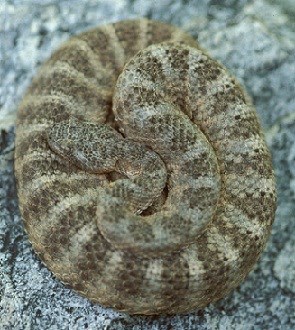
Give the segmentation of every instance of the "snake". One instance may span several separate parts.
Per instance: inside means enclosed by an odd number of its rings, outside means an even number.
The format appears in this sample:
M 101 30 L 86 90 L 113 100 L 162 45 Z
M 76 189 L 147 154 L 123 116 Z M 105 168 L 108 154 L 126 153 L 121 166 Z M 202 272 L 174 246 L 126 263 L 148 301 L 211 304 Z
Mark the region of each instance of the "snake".
M 99 26 L 73 36 L 59 47 L 39 68 L 18 107 L 15 134 L 15 173 L 20 211 L 32 247 L 42 261 L 60 281 L 91 301 L 130 314 L 180 314 L 203 308 L 227 295 L 241 283 L 253 268 L 265 247 L 270 235 L 276 208 L 276 190 L 271 158 L 259 119 L 250 97 L 234 76 L 220 63 L 209 55 L 192 36 L 178 28 L 163 22 L 143 18 L 120 21 Z

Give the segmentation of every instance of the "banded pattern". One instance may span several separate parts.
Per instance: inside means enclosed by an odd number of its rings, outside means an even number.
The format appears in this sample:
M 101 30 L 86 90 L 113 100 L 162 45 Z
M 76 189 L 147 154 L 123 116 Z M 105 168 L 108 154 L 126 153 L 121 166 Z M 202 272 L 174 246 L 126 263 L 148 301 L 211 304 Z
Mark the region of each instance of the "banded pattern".
M 189 36 L 177 28 L 158 22 L 142 19 L 119 22 L 99 27 L 73 37 L 59 48 L 40 69 L 19 106 L 16 130 L 15 164 L 20 210 L 33 247 L 43 261 L 59 279 L 93 301 L 133 314 L 184 313 L 206 305 L 223 297 L 240 283 L 252 268 L 266 244 L 274 217 L 276 201 L 274 178 L 270 157 L 256 113 L 248 97 L 241 87 L 222 65 L 215 61 Z

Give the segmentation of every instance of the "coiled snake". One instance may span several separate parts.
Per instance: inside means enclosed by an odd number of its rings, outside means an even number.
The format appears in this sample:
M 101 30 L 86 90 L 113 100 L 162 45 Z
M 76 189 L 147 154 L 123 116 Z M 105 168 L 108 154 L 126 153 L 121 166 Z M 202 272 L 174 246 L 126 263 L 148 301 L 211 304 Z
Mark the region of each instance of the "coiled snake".
M 252 268 L 262 251 L 269 235 L 275 212 L 275 186 L 270 157 L 256 113 L 246 93 L 224 67 L 214 60 L 189 36 L 177 28 L 159 22 L 140 19 L 119 22 L 99 27 L 73 37 L 59 48 L 41 68 L 20 104 L 17 117 L 15 157 L 15 170 L 21 214 L 34 249 L 45 263 L 59 279 L 93 301 L 133 314 L 184 313 L 204 306 L 223 297 L 240 283 Z

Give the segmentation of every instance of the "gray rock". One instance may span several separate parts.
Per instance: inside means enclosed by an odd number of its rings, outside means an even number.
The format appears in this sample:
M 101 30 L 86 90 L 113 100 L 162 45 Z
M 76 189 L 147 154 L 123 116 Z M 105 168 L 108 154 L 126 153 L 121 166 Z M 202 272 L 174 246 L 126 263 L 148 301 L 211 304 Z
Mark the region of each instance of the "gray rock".
M 136 0 L 102 1 L 54 0 L 2 0 L 0 7 L 0 131 L 0 329 L 168 329 L 295 329 L 294 251 L 295 185 L 295 54 L 295 32 L 292 0 L 287 1 L 215 0 L 192 0 L 182 1 L 172 0 L 156 1 Z M 268 144 L 271 149 L 277 178 L 278 196 L 278 208 L 271 238 L 264 253 L 254 269 L 241 286 L 224 299 L 204 309 L 190 314 L 170 317 L 132 317 L 91 303 L 60 283 L 35 255 L 28 240 L 18 210 L 13 172 L 14 124 L 17 105 L 40 64 L 69 36 L 99 24 L 139 16 L 144 16 L 176 24 L 194 35 L 209 52 L 227 66 L 247 88 L 255 103 L 265 131 Z
M 281 287 L 285 289 L 294 293 L 295 293 L 295 242 L 290 240 L 286 244 L 276 260 L 274 267 L 274 271 L 275 275 L 280 281 Z

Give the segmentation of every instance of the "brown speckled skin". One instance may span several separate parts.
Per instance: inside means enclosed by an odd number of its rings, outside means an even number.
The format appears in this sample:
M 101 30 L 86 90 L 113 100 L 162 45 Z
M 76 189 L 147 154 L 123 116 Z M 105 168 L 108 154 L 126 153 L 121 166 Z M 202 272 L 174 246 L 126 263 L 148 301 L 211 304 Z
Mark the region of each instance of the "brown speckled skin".
M 61 46 L 41 68 L 19 106 L 16 130 L 15 167 L 20 208 L 33 247 L 43 261 L 59 279 L 94 302 L 133 314 L 185 313 L 220 299 L 237 287 L 253 267 L 266 244 L 274 217 L 276 200 L 274 178 L 270 157 L 256 113 L 244 91 L 220 64 L 210 58 L 191 37 L 179 30 L 163 23 L 142 19 L 106 25 L 75 36 Z M 83 149 L 90 158 L 89 164 L 72 154 L 58 150 L 65 142 L 59 138 L 68 140 L 74 151 Z M 103 169 L 96 148 L 107 157 L 121 155 Z M 104 122 L 112 133 L 103 133 L 99 139 Z M 74 133 L 63 134 L 67 128 L 72 128 Z M 134 155 L 142 155 L 138 163 Z M 157 184 L 158 177 L 165 182 Z

